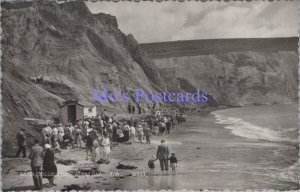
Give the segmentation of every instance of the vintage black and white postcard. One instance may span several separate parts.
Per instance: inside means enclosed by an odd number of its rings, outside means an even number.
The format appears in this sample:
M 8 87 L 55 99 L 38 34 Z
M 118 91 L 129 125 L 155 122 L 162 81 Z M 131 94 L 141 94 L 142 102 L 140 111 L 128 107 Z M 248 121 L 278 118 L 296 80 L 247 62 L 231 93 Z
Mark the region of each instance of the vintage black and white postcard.
M 299 190 L 298 139 L 298 87 L 299 83 L 298 68 L 299 59 L 298 46 L 299 1 L 285 0 L 223 0 L 59 0 L 55 1 L 43 0 L 21 1 L 1 1 L 1 37 L 2 152 L 2 191 L 36 190 L 40 191 L 103 190 L 111 191 L 120 190 L 216 190 Z

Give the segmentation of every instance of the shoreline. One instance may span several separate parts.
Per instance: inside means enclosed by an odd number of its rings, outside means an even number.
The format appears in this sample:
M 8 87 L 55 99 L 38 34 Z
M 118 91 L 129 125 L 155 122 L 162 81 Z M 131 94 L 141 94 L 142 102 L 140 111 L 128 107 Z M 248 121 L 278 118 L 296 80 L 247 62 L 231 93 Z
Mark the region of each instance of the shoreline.
M 230 130 L 224 128 L 225 125 L 215 123 L 215 119 L 211 112 L 218 109 L 207 109 L 200 112 L 189 113 L 187 121 L 181 126 L 176 125 L 175 130 L 171 130 L 171 135 L 153 136 L 152 145 L 142 144 L 133 144 L 129 145 L 121 144 L 113 148 L 111 155 L 111 160 L 110 164 L 104 164 L 100 166 L 104 176 L 80 176 L 76 177 L 69 174 L 55 177 L 55 182 L 57 186 L 50 188 L 45 188 L 45 190 L 62 190 L 65 185 L 77 184 L 83 188 L 109 190 L 136 190 L 141 189 L 153 190 L 168 189 L 172 190 L 189 189 L 197 190 L 208 189 L 216 190 L 233 189 L 239 190 L 254 189 L 275 189 L 279 190 L 296 189 L 300 186 L 292 182 L 284 181 L 273 177 L 267 174 L 277 173 L 276 169 L 276 161 L 279 160 L 275 153 L 279 148 L 280 153 L 289 149 L 287 147 L 264 141 L 257 141 L 233 135 Z M 148 176 L 148 170 L 147 163 L 151 156 L 155 155 L 157 146 L 162 138 L 166 140 L 166 144 L 169 146 L 170 152 L 175 152 L 179 161 L 176 175 L 162 176 L 159 170 L 159 161 L 155 162 L 155 176 Z M 9 173 L 3 177 L 3 190 L 28 190 L 33 188 L 33 182 L 31 177 L 19 179 L 17 183 L 12 179 L 16 170 L 24 169 L 30 171 L 29 160 L 4 158 L 3 161 L 3 173 L 10 169 Z M 77 165 L 68 166 L 57 164 L 58 172 L 66 172 L 78 167 L 87 167 L 90 162 L 85 160 L 85 149 L 75 150 L 71 149 L 70 151 L 63 150 L 63 156 L 67 159 L 76 158 Z M 116 170 L 115 168 L 119 162 L 125 164 L 137 166 L 138 168 L 134 170 Z M 263 170 L 264 167 L 270 167 L 270 170 Z M 285 168 L 277 166 L 278 170 Z M 45 178 L 42 182 L 46 183 Z
M 216 123 L 220 124 L 225 125 L 225 129 L 230 130 L 234 135 L 245 138 L 254 139 L 261 141 L 271 142 L 291 146 L 291 147 L 295 146 L 299 147 L 298 137 L 289 137 L 293 134 L 297 134 L 298 132 L 297 122 L 294 120 L 297 119 L 297 108 L 294 112 L 294 106 L 291 107 L 291 104 L 280 104 L 272 108 L 271 114 L 267 115 L 261 114 L 257 119 L 257 115 L 250 114 L 251 118 L 243 117 L 249 115 L 247 113 L 243 115 L 241 114 L 237 114 L 236 111 L 239 111 L 235 108 L 229 108 L 216 110 L 212 112 L 216 119 Z M 284 122 L 282 125 L 278 124 L 282 118 L 282 115 L 276 115 L 281 110 L 285 110 L 281 108 L 292 108 L 292 114 L 291 111 L 284 111 L 284 118 L 286 119 L 286 116 L 289 116 L 291 122 Z M 241 111 L 246 111 L 251 112 L 254 106 L 247 106 Z M 272 107 L 273 106 L 258 106 L 257 105 L 258 109 L 262 107 L 264 109 Z M 289 132 L 291 135 L 280 135 L 280 131 L 285 133 Z M 271 116 L 273 123 L 263 123 L 269 121 Z M 277 129 L 276 131 L 276 127 L 281 127 L 281 129 Z M 277 108 L 280 106 L 280 109 Z M 279 118 L 280 120 L 276 119 Z M 284 121 L 290 121 L 286 120 Z

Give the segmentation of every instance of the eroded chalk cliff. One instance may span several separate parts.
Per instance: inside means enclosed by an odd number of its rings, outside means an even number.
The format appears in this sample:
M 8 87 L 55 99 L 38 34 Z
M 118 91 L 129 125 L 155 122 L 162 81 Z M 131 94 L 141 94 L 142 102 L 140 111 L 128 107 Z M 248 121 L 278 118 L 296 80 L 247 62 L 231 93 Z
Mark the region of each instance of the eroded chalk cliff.
M 184 41 L 142 44 L 141 46 L 154 60 L 157 67 L 161 69 L 161 73 L 169 89 L 176 90 L 194 89 L 198 87 L 207 92 L 211 96 L 210 100 L 212 104 L 237 106 L 297 102 L 298 78 L 298 54 L 297 50 L 298 38 L 274 38 L 272 39 L 240 39 L 206 40 Z

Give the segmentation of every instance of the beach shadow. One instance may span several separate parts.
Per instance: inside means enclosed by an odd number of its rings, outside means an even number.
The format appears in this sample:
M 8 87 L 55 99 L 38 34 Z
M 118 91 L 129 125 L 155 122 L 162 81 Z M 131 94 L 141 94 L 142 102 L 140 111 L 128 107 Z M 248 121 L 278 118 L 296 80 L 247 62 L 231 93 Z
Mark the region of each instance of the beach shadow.
M 148 180 L 148 185 L 152 187 L 155 186 L 155 179 L 154 175 L 151 175 Z
M 3 191 L 29 191 L 27 190 L 34 191 L 38 191 L 40 190 L 35 190 L 34 187 L 34 185 L 29 185 L 31 186 L 22 186 L 14 187 L 7 189 L 3 189 Z M 43 187 L 42 192 L 43 190 L 47 191 L 51 189 L 49 188 L 47 188 L 47 184 L 43 184 Z
M 176 175 L 171 175 L 171 181 L 170 186 L 172 190 L 175 189 L 176 189 L 176 185 L 177 181 L 176 179 Z
M 169 187 L 169 179 L 168 175 L 161 175 L 160 179 L 159 188 L 159 189 L 163 189 L 167 190 Z
M 3 189 L 3 191 L 25 191 L 30 190 L 34 191 L 34 186 L 32 185 L 28 186 L 24 186 L 14 187 L 7 189 Z

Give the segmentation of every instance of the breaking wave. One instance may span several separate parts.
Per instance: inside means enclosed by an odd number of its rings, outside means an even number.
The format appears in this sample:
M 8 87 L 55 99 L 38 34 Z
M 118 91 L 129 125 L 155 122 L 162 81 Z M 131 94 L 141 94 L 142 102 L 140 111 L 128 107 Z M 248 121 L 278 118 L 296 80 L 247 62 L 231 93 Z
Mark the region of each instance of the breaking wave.
M 267 127 L 258 126 L 251 123 L 245 121 L 239 118 L 233 117 L 228 117 L 224 115 L 220 114 L 216 111 L 211 113 L 216 117 L 216 123 L 221 124 L 226 124 L 225 128 L 231 130 L 233 134 L 242 137 L 251 139 L 262 140 L 277 142 L 288 144 L 296 144 L 298 140 L 293 140 L 284 136 L 289 132 L 295 131 L 298 129 L 296 128 L 292 128 L 281 130 L 282 131 L 277 130 L 273 130 Z

